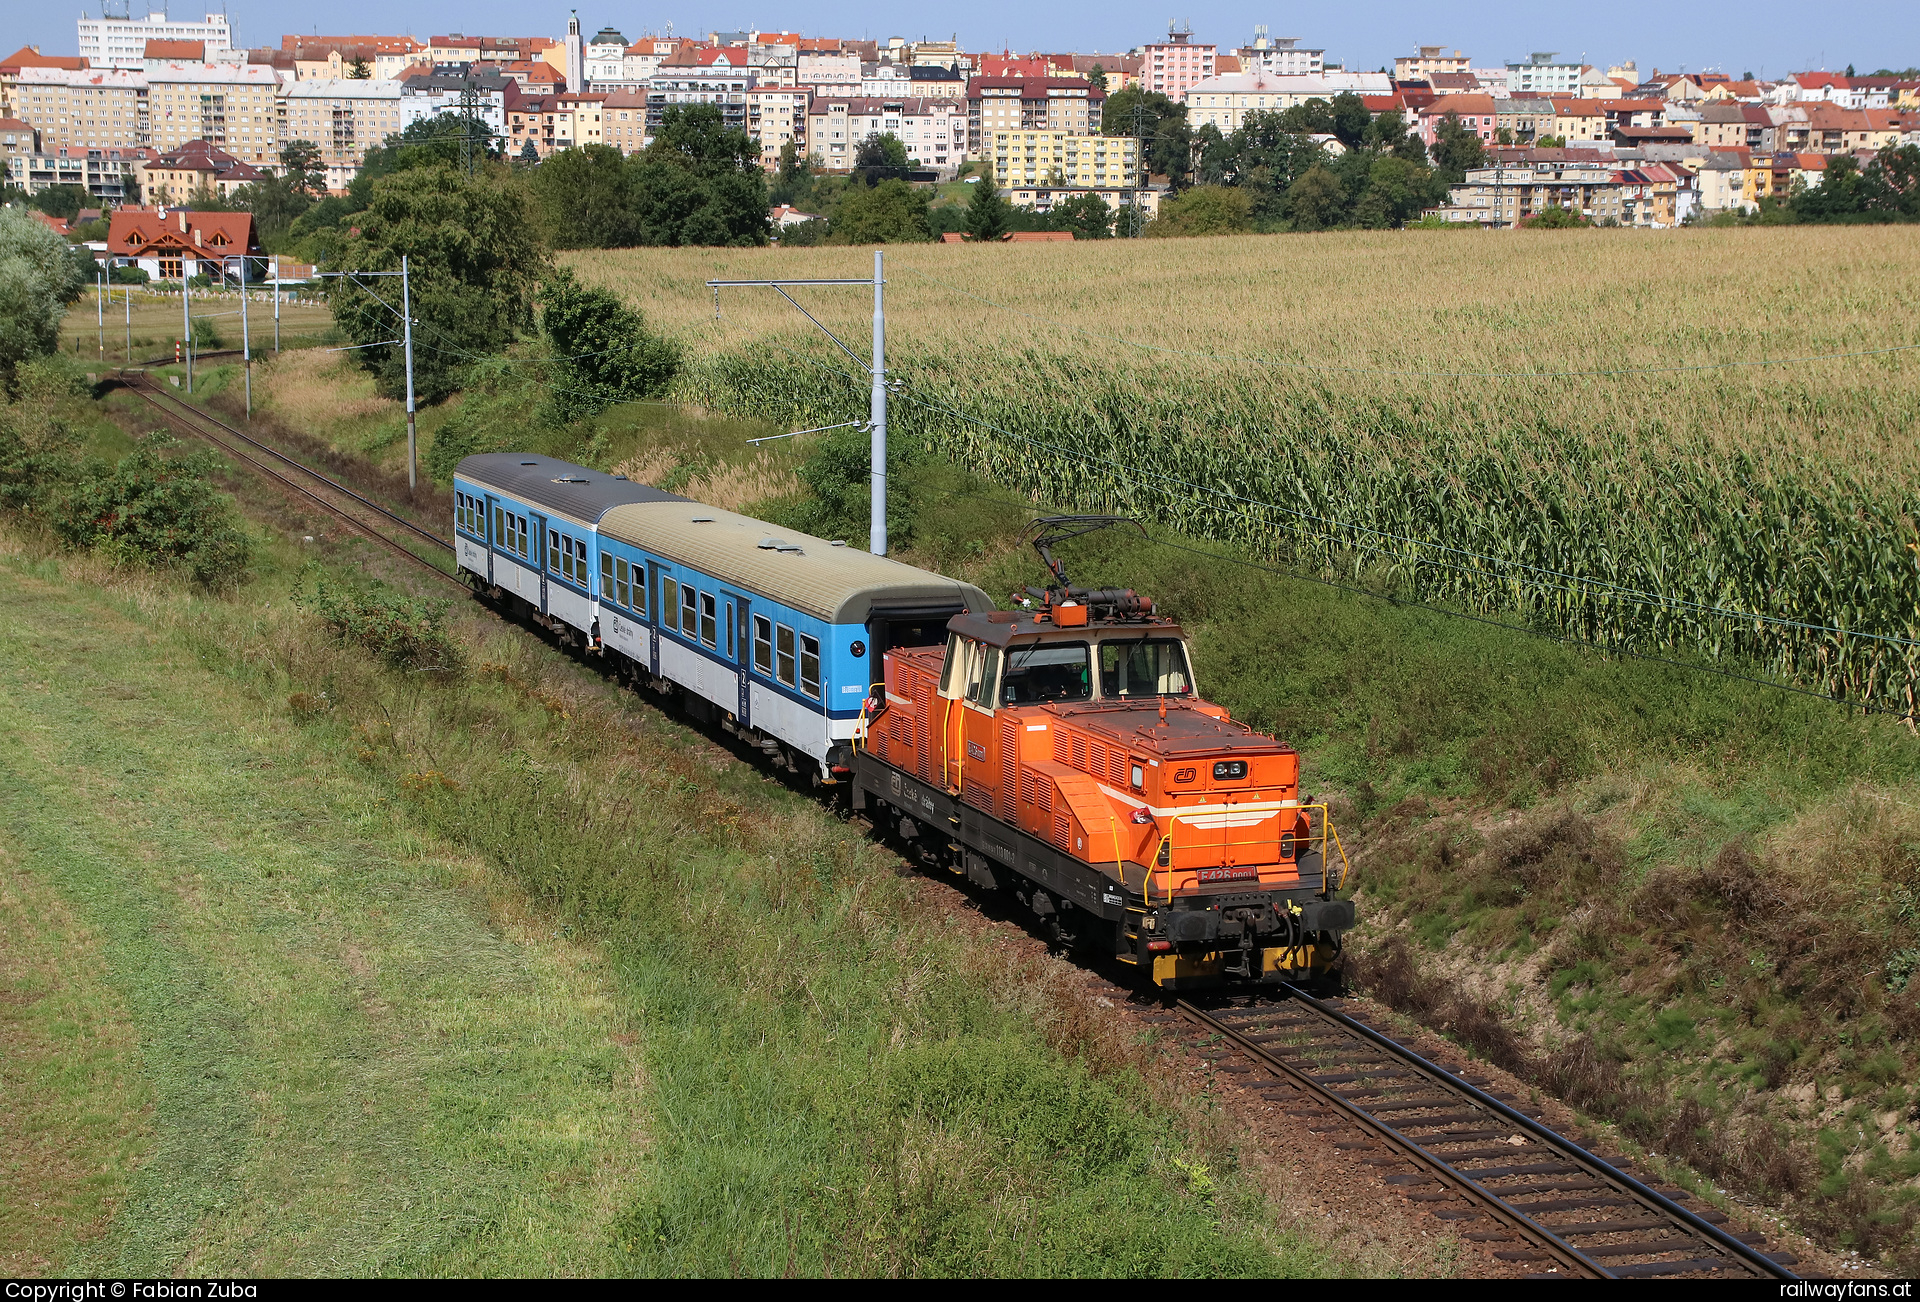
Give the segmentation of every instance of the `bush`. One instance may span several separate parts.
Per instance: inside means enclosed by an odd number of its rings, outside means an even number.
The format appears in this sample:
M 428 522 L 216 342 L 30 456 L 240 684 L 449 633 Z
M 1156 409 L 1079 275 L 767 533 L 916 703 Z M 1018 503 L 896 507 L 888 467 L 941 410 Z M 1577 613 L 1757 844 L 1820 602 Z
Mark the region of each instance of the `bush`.
M 401 669 L 451 676 L 464 669 L 464 652 L 447 632 L 444 623 L 449 604 L 398 594 L 355 590 L 337 586 L 317 576 L 311 588 L 295 591 L 294 604 L 318 617 L 334 637 L 346 644 L 370 651 L 383 661 Z
M 596 414 L 617 403 L 649 398 L 663 392 L 678 371 L 681 359 L 680 349 L 671 341 L 648 331 L 643 316 L 606 290 L 582 288 L 569 270 L 562 269 L 549 278 L 543 287 L 540 320 L 552 344 L 560 375 L 550 390 L 548 420 L 558 427 Z
M 775 522 L 831 539 L 844 538 L 851 545 L 869 545 L 871 490 L 871 445 L 869 432 L 858 428 L 833 431 L 823 438 L 797 472 L 812 494 L 806 501 L 772 514 Z M 916 509 L 910 478 L 902 472 L 910 462 L 905 438 L 889 439 L 887 522 L 890 547 L 897 547 L 909 540 Z
M 13 403 L 0 407 L 0 510 L 23 513 L 39 511 L 60 486 L 71 481 L 79 469 L 75 455 L 81 441 L 80 433 L 57 413 L 55 402 L 60 396 L 79 393 L 76 380 L 55 358 L 28 363 L 16 373 L 21 396 Z
M 210 275 L 206 273 L 200 273 L 189 278 L 187 283 L 191 289 L 210 289 L 213 283 Z
M 57 534 L 70 545 L 92 548 L 117 565 L 142 568 L 180 568 L 196 582 L 212 588 L 231 587 L 242 579 L 252 554 L 252 543 L 240 527 L 230 500 L 208 481 L 222 463 L 210 450 L 164 457 L 162 451 L 178 445 L 169 435 L 149 435 L 134 452 L 112 467 L 100 462 L 85 467 L 75 484 L 52 506 L 52 523 Z
M 111 283 L 127 285 L 146 285 L 151 278 L 148 272 L 136 265 L 125 264 L 112 267 L 109 277 Z

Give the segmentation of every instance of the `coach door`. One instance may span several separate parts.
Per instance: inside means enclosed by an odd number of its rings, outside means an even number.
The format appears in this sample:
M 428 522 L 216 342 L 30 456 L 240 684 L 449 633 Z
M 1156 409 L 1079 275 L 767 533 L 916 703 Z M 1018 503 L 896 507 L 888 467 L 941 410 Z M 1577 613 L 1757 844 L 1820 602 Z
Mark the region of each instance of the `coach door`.
M 548 543 L 545 517 L 529 511 L 530 532 L 529 543 L 531 552 L 530 561 L 539 575 L 539 598 L 538 609 L 543 614 L 549 613 L 546 550 Z
M 648 642 L 649 670 L 657 679 L 660 674 L 660 628 L 667 616 L 661 604 L 662 594 L 660 567 L 657 562 L 648 562 L 646 579 L 649 611 Z
M 749 671 L 751 654 L 750 641 L 750 602 L 748 598 L 726 593 L 726 626 L 724 647 L 735 673 L 737 688 L 736 718 L 742 727 L 751 726 Z
M 497 497 L 488 493 L 485 497 L 485 509 L 482 530 L 487 542 L 487 580 L 490 585 L 496 583 L 494 575 L 494 549 L 501 545 L 498 528 L 500 510 Z

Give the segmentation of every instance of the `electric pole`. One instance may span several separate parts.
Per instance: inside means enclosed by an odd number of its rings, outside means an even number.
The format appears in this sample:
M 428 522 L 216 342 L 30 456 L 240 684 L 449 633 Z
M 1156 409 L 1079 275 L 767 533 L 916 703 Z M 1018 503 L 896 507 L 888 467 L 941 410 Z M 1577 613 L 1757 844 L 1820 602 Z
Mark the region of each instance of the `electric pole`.
M 872 379 L 869 420 L 871 464 L 870 551 L 876 555 L 886 555 L 888 546 L 886 523 L 886 424 L 887 398 L 884 351 L 884 253 L 876 249 L 872 279 L 710 280 L 704 283 L 715 291 L 716 320 L 719 314 L 719 289 L 730 287 L 772 287 L 836 344 L 856 365 L 868 371 Z M 786 292 L 788 286 L 834 286 L 839 285 L 871 285 L 874 295 L 872 364 L 868 364 Z M 856 426 L 864 423 L 856 420 L 769 437 L 782 438 Z
M 243 335 L 243 369 L 245 392 L 246 416 L 249 423 L 251 419 L 251 360 L 248 309 L 247 305 L 248 291 L 246 275 L 247 263 L 246 257 L 243 253 L 240 257 L 240 292 Z
M 190 286 L 185 271 L 185 261 L 183 257 L 182 264 L 183 347 L 185 356 L 187 394 L 191 396 L 193 389 L 193 353 L 189 302 L 190 298 Z
M 410 299 L 410 284 L 408 255 L 403 254 L 401 275 L 403 288 L 403 334 L 406 375 L 406 406 L 409 484 L 410 497 L 417 489 L 416 417 Z
M 887 503 L 887 396 L 885 383 L 884 337 L 885 333 L 883 251 L 876 249 L 874 255 L 873 291 L 874 299 L 872 356 L 872 384 L 870 406 L 871 456 L 870 552 L 884 557 L 888 550 L 886 511 Z

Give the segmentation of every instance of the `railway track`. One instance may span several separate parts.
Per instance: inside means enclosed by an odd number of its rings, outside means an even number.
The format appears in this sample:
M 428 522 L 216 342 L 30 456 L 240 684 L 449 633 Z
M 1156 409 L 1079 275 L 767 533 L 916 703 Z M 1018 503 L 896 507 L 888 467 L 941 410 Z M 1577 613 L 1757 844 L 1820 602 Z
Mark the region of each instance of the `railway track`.
M 245 464 L 282 488 L 317 505 L 381 547 L 431 572 L 437 579 L 466 593 L 468 587 L 431 557 L 452 556 L 453 544 L 377 503 L 343 483 L 288 456 L 155 385 L 145 373 L 122 372 L 122 380 L 173 427 L 191 433 Z M 423 545 L 429 548 L 427 556 L 415 549 Z
M 1199 1034 L 1195 1046 L 1230 1072 L 1264 1074 L 1266 1097 L 1295 1106 L 1312 1128 L 1350 1130 L 1357 1138 L 1336 1144 L 1362 1163 L 1399 1168 L 1385 1177 L 1447 1221 L 1478 1224 L 1463 1237 L 1492 1245 L 1496 1259 L 1540 1266 L 1542 1275 L 1555 1278 L 1746 1277 L 1794 1280 L 1792 1253 L 1764 1251 L 1763 1235 L 1728 1231 L 1724 1212 L 1686 1209 L 1684 1191 L 1656 1189 L 1556 1132 L 1525 1111 L 1474 1084 L 1469 1074 L 1430 1060 L 1329 1003 L 1284 986 L 1286 998 L 1203 1006 L 1183 1000 L 1166 1017 L 1187 1022 Z M 469 590 L 438 564 L 387 535 L 386 528 L 450 554 L 451 544 L 340 483 L 130 373 L 125 382 L 176 428 L 183 427 L 448 584 Z
M 1205 1007 L 1183 1000 L 1169 1018 L 1183 1019 L 1199 1032 L 1194 1045 L 1230 1072 L 1271 1078 L 1262 1094 L 1331 1129 L 1349 1129 L 1357 1138 L 1337 1144 L 1360 1162 L 1394 1169 L 1385 1179 L 1451 1222 L 1477 1223 L 1463 1237 L 1492 1245 L 1497 1259 L 1539 1265 L 1543 1276 L 1601 1278 L 1683 1277 L 1795 1279 L 1792 1253 L 1764 1251 L 1763 1235 L 1728 1231 L 1725 1213 L 1685 1208 L 1686 1192 L 1655 1189 L 1554 1131 L 1518 1107 L 1473 1084 L 1468 1074 L 1430 1060 L 1337 1007 L 1287 986 L 1287 997 Z

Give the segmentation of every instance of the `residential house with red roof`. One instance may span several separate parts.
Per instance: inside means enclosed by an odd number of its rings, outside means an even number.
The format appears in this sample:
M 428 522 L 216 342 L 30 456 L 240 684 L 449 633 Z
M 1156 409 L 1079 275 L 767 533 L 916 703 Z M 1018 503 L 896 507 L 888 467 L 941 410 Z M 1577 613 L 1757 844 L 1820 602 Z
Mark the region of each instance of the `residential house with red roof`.
M 178 281 L 203 273 L 222 280 L 261 280 L 263 251 L 258 243 L 251 214 L 195 212 L 177 209 L 160 211 L 136 210 L 115 211 L 108 226 L 107 257 L 111 266 L 136 265 L 154 279 Z
M 141 190 L 145 201 L 168 205 L 193 203 L 200 195 L 214 195 L 226 200 L 242 186 L 266 180 L 269 174 L 204 140 L 197 140 L 152 157 L 141 169 Z

